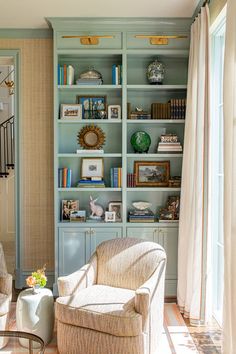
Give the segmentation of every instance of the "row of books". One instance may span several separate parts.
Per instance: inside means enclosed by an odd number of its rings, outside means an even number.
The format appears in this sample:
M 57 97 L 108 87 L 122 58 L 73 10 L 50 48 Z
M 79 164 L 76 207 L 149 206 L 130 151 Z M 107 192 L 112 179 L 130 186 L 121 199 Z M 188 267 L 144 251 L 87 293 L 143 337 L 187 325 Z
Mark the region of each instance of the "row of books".
M 122 186 L 122 168 L 120 167 L 115 167 L 110 169 L 110 177 L 111 187 L 114 188 L 121 188 Z
M 74 83 L 74 79 L 75 71 L 73 66 L 71 65 L 65 65 L 67 64 L 62 65 L 58 64 L 58 85 L 73 85 Z
M 128 173 L 127 176 L 127 186 L 128 188 L 132 188 L 136 186 L 136 177 L 134 173 Z
M 86 178 L 80 179 L 78 183 L 78 187 L 87 188 L 93 188 L 91 187 L 100 188 L 105 188 L 105 184 L 103 179 L 94 177 L 95 178 Z
M 166 103 L 152 103 L 151 108 L 151 115 L 152 119 L 185 119 L 186 109 L 186 99 L 172 99 Z
M 147 210 L 133 210 L 129 211 L 128 217 L 128 221 L 132 223 L 133 222 L 137 223 L 140 222 L 153 222 L 155 221 L 155 217 L 153 212 L 149 209 L 145 209 Z
M 59 168 L 58 173 L 58 184 L 59 188 L 70 188 L 72 184 L 72 170 L 70 168 L 66 168 L 67 167 L 63 168 Z
M 122 65 L 118 65 L 114 64 L 112 66 L 112 85 L 121 85 L 122 83 Z

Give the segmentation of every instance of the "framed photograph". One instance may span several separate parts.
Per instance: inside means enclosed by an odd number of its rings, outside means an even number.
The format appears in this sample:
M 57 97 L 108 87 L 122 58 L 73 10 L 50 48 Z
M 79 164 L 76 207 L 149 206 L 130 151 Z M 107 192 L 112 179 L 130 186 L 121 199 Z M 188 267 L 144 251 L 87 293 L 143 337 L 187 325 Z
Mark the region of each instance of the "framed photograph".
M 175 219 L 174 216 L 174 212 L 170 210 L 162 209 L 164 210 L 160 210 L 160 218 L 158 219 L 163 220 L 170 221 Z
M 77 102 L 82 105 L 82 119 L 105 119 L 107 118 L 106 105 L 106 96 L 82 96 L 78 95 L 77 98 Z
M 122 220 L 122 203 L 118 201 L 113 201 L 108 204 L 108 208 L 109 212 L 115 212 L 115 221 L 117 222 L 121 222 Z
M 81 120 L 82 118 L 82 105 L 80 104 L 61 104 L 61 107 L 60 118 L 66 120 L 64 119 L 68 119 Z
M 136 186 L 151 187 L 168 187 L 169 183 L 170 171 L 170 161 L 135 161 L 134 163 L 134 167 L 136 178 Z
M 70 215 L 70 221 L 73 222 L 86 222 L 86 211 L 84 210 L 71 210 Z
M 105 214 L 105 222 L 115 222 L 116 220 L 116 213 L 113 211 L 106 211 Z
M 108 108 L 108 119 L 121 119 L 121 106 L 119 105 L 109 105 Z
M 104 162 L 103 158 L 82 158 L 81 177 L 82 178 L 89 178 L 96 177 L 103 178 L 104 176 Z
M 71 211 L 78 211 L 79 209 L 79 200 L 62 200 L 62 209 L 61 207 L 62 213 L 61 220 L 64 221 L 69 221 L 70 219 L 70 215 Z

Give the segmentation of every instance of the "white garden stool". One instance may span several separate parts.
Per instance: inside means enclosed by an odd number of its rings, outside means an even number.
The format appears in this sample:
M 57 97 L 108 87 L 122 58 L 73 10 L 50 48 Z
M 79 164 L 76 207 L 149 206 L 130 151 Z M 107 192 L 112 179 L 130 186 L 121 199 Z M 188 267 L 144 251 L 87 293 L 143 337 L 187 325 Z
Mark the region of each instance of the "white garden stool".
M 51 341 L 53 333 L 54 319 L 54 301 L 52 291 L 46 288 L 38 289 L 36 294 L 32 288 L 24 290 L 20 293 L 17 300 L 16 313 L 16 323 L 18 331 L 28 332 L 36 335 L 43 339 L 45 345 Z M 25 347 L 29 347 L 29 341 L 25 339 L 19 339 L 21 345 Z M 35 344 L 36 349 L 38 344 Z

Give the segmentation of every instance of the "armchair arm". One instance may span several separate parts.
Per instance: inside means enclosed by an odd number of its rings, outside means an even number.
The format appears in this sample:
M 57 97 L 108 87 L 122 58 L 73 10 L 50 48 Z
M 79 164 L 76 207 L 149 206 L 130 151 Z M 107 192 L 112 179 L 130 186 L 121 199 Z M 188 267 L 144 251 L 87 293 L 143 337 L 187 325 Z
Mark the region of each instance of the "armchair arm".
M 58 278 L 58 284 L 59 296 L 68 296 L 74 294 L 79 290 L 95 284 L 97 279 L 97 257 L 96 252 L 92 257 L 89 262 L 77 271 L 67 276 L 61 277 Z
M 143 330 L 145 331 L 147 327 L 147 322 L 149 314 L 150 308 L 150 307 L 152 300 L 159 288 L 161 283 L 161 278 L 165 276 L 165 272 L 166 260 L 164 257 L 160 262 L 157 268 L 150 278 L 136 290 L 135 295 L 135 310 L 142 315 L 143 321 Z
M 11 275 L 7 273 L 5 274 L 0 276 L 0 293 L 7 295 L 12 295 L 12 275 Z

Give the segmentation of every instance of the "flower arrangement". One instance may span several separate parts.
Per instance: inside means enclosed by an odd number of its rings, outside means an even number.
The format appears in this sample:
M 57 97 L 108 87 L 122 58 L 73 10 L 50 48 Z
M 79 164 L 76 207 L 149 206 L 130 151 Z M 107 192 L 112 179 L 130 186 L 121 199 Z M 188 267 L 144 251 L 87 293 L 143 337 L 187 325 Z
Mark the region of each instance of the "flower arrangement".
M 33 271 L 31 276 L 27 277 L 26 282 L 26 283 L 28 286 L 33 288 L 38 286 L 39 287 L 43 287 L 45 286 L 47 282 L 47 278 L 45 275 L 46 265 L 44 265 L 42 269 L 38 269 L 38 270 L 34 272 Z

